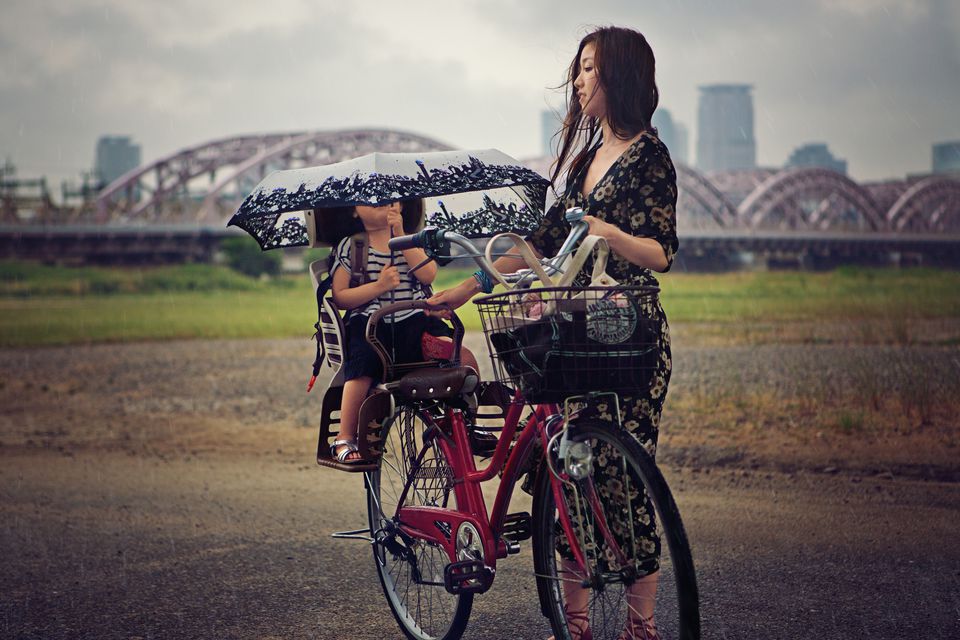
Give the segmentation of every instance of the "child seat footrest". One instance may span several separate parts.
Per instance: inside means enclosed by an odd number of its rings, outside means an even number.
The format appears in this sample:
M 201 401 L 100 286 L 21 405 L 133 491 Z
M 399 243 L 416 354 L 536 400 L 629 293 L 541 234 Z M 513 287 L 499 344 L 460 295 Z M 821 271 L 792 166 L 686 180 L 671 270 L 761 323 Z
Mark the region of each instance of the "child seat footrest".
M 358 450 L 362 462 L 340 462 L 331 454 L 330 447 L 339 431 L 340 415 L 343 387 L 338 386 L 329 388 L 324 396 L 317 453 L 317 461 L 319 465 L 349 472 L 373 471 L 377 469 L 382 451 L 382 430 L 385 420 L 389 417 L 392 407 L 391 394 L 383 389 L 376 389 L 362 404 L 359 414 L 357 442 Z

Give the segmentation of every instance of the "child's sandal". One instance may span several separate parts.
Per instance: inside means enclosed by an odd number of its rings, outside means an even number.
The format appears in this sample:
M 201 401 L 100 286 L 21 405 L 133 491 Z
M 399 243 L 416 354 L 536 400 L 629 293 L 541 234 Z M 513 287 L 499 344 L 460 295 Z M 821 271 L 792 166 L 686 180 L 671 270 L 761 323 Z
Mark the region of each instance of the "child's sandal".
M 367 462 L 361 458 L 350 460 L 347 459 L 349 455 L 359 451 L 356 441 L 343 439 L 344 440 L 335 440 L 332 444 L 330 448 L 331 457 L 334 457 L 339 463 L 346 464 L 350 464 Z M 336 449 L 343 447 L 338 453 Z

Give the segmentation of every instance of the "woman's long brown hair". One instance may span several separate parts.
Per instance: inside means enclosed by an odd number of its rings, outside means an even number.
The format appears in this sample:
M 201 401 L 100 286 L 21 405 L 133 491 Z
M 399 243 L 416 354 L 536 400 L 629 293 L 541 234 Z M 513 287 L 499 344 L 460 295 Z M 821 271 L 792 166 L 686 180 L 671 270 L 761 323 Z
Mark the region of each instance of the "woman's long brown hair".
M 564 84 L 567 104 L 567 112 L 561 129 L 558 133 L 560 140 L 557 159 L 553 166 L 551 181 L 556 190 L 560 175 L 573 176 L 581 169 L 588 155 L 600 141 L 600 124 L 598 119 L 584 116 L 573 84 L 580 72 L 580 57 L 585 46 L 592 42 L 595 47 L 595 66 L 599 73 L 598 80 L 606 95 L 607 107 L 606 118 L 614 134 L 622 138 L 631 138 L 642 131 L 653 130 L 651 120 L 659 102 L 659 94 L 655 80 L 655 59 L 652 49 L 642 34 L 631 29 L 616 27 L 601 27 L 583 38 L 569 68 L 567 80 Z

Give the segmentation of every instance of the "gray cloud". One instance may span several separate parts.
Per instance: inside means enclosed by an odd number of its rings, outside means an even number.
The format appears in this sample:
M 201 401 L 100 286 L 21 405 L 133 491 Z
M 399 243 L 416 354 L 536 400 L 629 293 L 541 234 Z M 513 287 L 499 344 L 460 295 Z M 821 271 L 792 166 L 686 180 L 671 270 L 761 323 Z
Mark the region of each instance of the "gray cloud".
M 854 176 L 874 179 L 930 169 L 930 143 L 960 137 L 960 119 L 955 115 L 960 99 L 960 7 L 949 1 L 832 0 L 820 2 L 770 2 L 766 0 L 699 0 L 648 2 L 600 0 L 590 3 L 590 21 L 576 22 L 584 13 L 575 0 L 556 0 L 548 13 L 530 4 L 509 23 L 515 35 L 536 28 L 539 39 L 570 40 L 575 44 L 587 24 L 616 24 L 639 29 L 647 35 L 658 57 L 658 78 L 665 107 L 695 131 L 697 86 L 721 82 L 742 82 L 754 85 L 759 161 L 779 166 L 796 146 L 809 141 L 828 141 L 835 153 L 848 159 Z
M 97 135 L 127 132 L 143 145 L 145 161 L 214 137 L 258 131 L 386 126 L 412 130 L 466 147 L 494 146 L 521 157 L 539 150 L 538 114 L 588 25 L 614 23 L 635 27 L 646 33 L 657 53 L 663 105 L 694 129 L 698 85 L 730 81 L 754 83 L 760 162 L 779 165 L 796 145 L 815 140 L 827 141 L 858 178 L 880 178 L 929 169 L 931 142 L 960 137 L 960 122 L 954 113 L 960 101 L 960 10 L 946 0 L 911 2 L 844 0 L 772 3 L 759 0 L 630 2 L 596 1 L 421 3 L 411 6 L 363 1 L 338 9 L 292 0 L 240 8 L 227 2 L 121 4 L 116 0 L 40 5 L 19 1 L 11 2 L 0 30 L 0 156 L 11 156 L 25 174 L 74 175 L 91 164 Z

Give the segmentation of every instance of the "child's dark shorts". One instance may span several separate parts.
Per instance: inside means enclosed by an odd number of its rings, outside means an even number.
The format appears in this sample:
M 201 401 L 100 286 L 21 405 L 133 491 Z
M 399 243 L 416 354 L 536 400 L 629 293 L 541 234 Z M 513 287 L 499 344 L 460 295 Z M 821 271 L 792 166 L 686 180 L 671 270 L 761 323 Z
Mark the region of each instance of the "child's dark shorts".
M 424 360 L 421 344 L 422 334 L 426 332 L 436 336 L 452 337 L 452 330 L 438 318 L 419 312 L 410 317 L 395 323 L 380 322 L 377 328 L 377 336 L 389 353 L 393 353 L 394 361 L 398 363 L 418 362 Z M 353 316 L 348 320 L 346 328 L 347 338 L 347 352 L 343 370 L 345 381 L 365 376 L 373 378 L 375 384 L 382 379 L 383 371 L 381 360 L 365 338 L 368 316 Z

